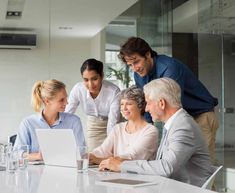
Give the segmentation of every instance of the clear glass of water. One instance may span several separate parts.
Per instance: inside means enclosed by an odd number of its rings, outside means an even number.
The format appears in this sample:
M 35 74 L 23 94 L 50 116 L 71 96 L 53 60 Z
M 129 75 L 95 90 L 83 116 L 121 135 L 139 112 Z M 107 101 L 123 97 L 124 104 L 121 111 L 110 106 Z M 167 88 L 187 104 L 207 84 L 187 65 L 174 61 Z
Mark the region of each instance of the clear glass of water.
M 6 166 L 6 153 L 10 151 L 12 151 L 12 143 L 4 143 L 0 144 L 0 166 Z
M 7 162 L 7 154 L 8 156 L 7 152 L 11 152 L 13 150 L 12 143 L 1 143 L 0 146 L 0 171 L 4 171 L 6 170 Z
M 18 168 L 18 154 L 17 150 L 10 150 L 6 152 L 6 171 L 8 171 L 10 173 L 15 173 L 15 172 Z
M 5 145 L 4 144 L 0 144 L 0 166 L 5 166 Z
M 21 145 L 17 147 L 18 157 L 18 165 L 19 169 L 23 169 L 22 170 L 26 169 L 28 165 L 28 161 L 29 147 L 28 145 Z
M 89 156 L 87 146 L 77 146 L 76 153 L 77 170 L 77 171 L 81 173 L 88 171 L 86 170 L 88 170 L 89 160 Z

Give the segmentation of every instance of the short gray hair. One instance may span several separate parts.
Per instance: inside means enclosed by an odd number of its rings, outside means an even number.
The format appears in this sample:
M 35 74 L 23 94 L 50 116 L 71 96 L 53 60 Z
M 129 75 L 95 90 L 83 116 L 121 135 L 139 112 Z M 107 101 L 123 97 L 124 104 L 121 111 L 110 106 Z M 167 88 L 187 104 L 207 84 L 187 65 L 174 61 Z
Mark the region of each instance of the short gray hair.
M 174 107 L 178 108 L 182 107 L 181 100 L 181 90 L 179 84 L 175 81 L 173 79 L 164 77 L 164 78 L 155 79 L 144 86 L 144 94 L 148 96 L 150 99 L 154 100 L 158 100 L 161 98 L 165 99 L 169 104 L 172 107 Z
M 143 90 L 134 85 L 126 89 L 122 90 L 121 95 L 121 99 L 127 99 L 136 101 L 138 108 L 140 109 L 141 115 L 143 115 L 145 111 L 146 101 L 145 103 L 145 98 Z

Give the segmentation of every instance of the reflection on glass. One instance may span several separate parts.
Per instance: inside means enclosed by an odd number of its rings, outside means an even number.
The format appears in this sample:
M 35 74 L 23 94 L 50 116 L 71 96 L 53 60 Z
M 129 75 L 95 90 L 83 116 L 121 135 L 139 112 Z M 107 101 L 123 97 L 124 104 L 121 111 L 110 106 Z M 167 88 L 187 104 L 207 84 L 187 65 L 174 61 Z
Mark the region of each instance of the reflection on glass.
M 42 174 L 41 177 L 38 189 L 38 192 L 62 192 L 66 193 L 66 192 L 70 193 L 74 193 L 77 192 L 76 189 L 76 185 L 77 181 L 76 176 L 77 178 L 77 172 L 76 168 L 61 167 L 51 166 L 45 166 Z

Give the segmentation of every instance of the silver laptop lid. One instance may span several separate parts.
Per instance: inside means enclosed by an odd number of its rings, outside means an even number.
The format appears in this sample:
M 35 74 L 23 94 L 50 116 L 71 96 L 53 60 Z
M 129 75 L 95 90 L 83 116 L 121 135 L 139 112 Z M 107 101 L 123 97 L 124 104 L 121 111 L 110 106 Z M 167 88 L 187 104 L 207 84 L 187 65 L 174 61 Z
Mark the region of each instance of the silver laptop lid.
M 36 133 L 40 149 L 41 153 L 42 151 L 43 158 L 45 165 L 63 166 L 70 167 L 76 167 L 76 143 L 74 135 L 72 130 L 70 129 L 36 129 Z

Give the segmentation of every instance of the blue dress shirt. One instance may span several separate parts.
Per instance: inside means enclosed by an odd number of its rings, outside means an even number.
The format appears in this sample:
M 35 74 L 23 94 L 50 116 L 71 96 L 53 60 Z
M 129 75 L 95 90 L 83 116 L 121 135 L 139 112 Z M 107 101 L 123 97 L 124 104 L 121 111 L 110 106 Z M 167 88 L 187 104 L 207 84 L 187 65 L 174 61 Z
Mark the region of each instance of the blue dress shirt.
M 75 115 L 68 113 L 61 112 L 63 113 L 59 113 L 59 119 L 51 126 L 48 125 L 48 124 L 43 117 L 42 114 L 35 114 L 28 117 L 23 120 L 20 125 L 17 135 L 16 141 L 14 147 L 16 147 L 22 145 L 29 145 L 29 153 L 39 152 L 39 146 L 36 134 L 35 129 L 72 129 L 74 134 L 77 145 L 85 145 L 85 139 L 81 122 L 79 117 Z M 53 140 L 52 138 L 52 142 L 53 144 Z
M 154 58 L 154 66 L 150 73 L 143 77 L 139 76 L 136 72 L 134 75 L 135 82 L 138 87 L 143 89 L 143 86 L 153 80 L 158 78 L 167 77 L 173 79 L 180 85 L 181 89 L 181 100 L 183 107 L 190 115 L 195 116 L 205 112 L 213 111 L 214 107 L 218 104 L 218 100 L 212 96 L 206 88 L 198 79 L 188 67 L 177 59 L 163 55 L 158 55 L 157 52 Z

